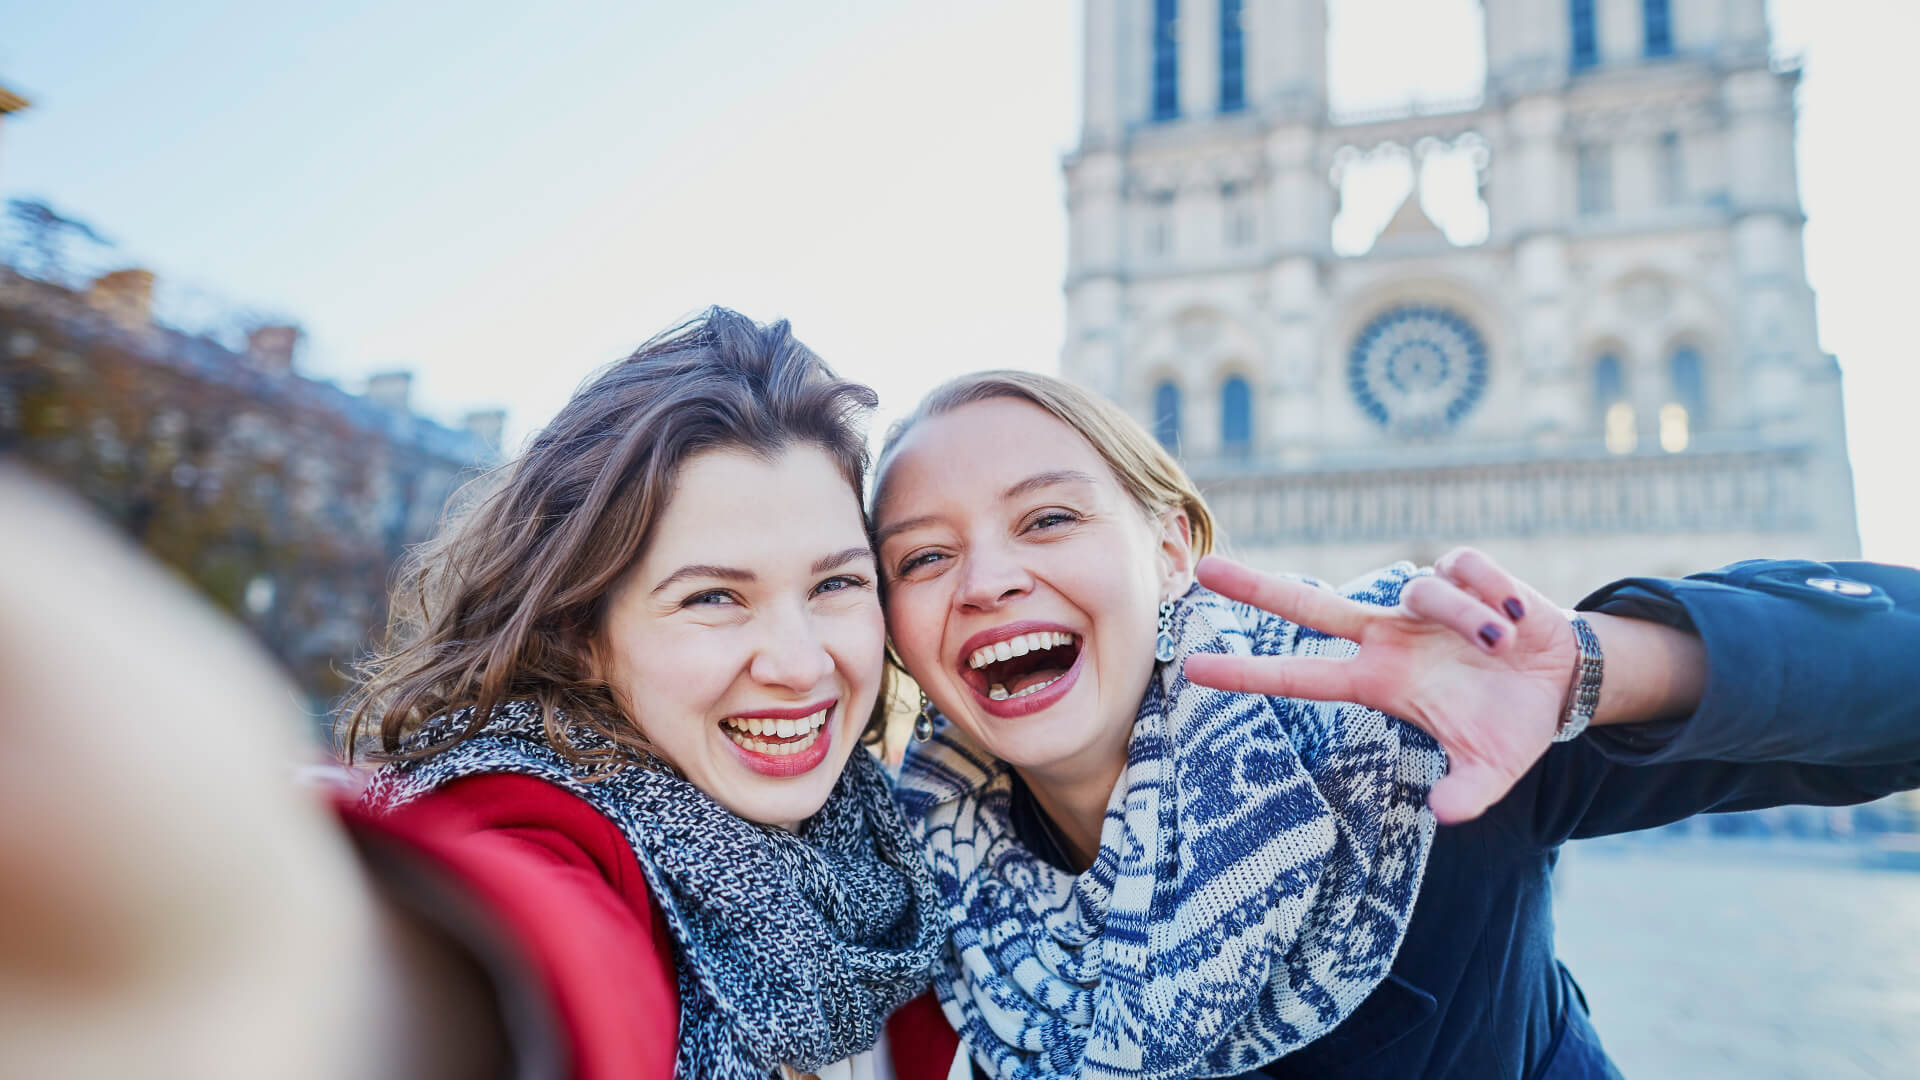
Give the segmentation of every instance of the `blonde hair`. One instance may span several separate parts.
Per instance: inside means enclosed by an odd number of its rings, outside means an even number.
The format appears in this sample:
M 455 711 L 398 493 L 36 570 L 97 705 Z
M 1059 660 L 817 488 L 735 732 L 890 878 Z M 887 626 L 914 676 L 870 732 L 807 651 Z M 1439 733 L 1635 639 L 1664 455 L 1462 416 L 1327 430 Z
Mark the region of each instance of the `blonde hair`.
M 1175 508 L 1186 512 L 1193 554 L 1196 559 L 1211 552 L 1215 535 L 1214 518 L 1196 485 L 1174 458 L 1134 419 L 1112 403 L 1060 378 L 1014 370 L 991 370 L 964 375 L 938 386 L 923 399 L 912 413 L 889 427 L 876 468 L 874 510 L 878 509 L 887 466 L 900 439 L 920 421 L 954 411 L 964 405 L 997 398 L 1020 399 L 1040 407 L 1080 434 L 1106 463 L 1120 484 L 1147 514 L 1153 518 Z

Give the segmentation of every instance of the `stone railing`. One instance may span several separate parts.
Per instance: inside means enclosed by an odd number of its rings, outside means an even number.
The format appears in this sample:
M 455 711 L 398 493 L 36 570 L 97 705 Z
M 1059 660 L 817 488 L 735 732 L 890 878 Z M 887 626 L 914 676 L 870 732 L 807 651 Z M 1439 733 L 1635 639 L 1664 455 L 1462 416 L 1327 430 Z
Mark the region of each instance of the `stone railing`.
M 1398 121 L 1415 118 L 1458 115 L 1479 110 L 1485 103 L 1483 96 L 1477 93 L 1448 99 L 1414 99 L 1392 104 L 1355 108 L 1334 108 L 1329 110 L 1329 121 L 1334 126 L 1339 127 Z
M 1791 446 L 1709 452 L 1459 463 L 1416 468 L 1394 467 L 1304 471 L 1194 470 L 1223 534 L 1242 544 L 1269 545 L 1443 538 L 1798 530 L 1811 527 L 1809 451 L 1805 447 Z

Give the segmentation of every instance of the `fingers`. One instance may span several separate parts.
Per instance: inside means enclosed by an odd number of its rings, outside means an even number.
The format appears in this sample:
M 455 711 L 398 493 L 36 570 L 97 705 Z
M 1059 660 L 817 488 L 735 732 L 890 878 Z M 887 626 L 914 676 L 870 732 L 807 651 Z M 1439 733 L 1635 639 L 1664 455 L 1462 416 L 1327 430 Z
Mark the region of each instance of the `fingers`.
M 1459 824 L 1477 818 L 1511 789 L 1513 778 L 1484 762 L 1461 756 L 1449 755 L 1448 772 L 1429 792 L 1428 805 L 1441 825 Z
M 1401 593 L 1401 601 L 1408 611 L 1424 619 L 1441 624 L 1488 653 L 1495 654 L 1510 649 L 1515 637 L 1513 621 L 1443 577 L 1419 577 L 1409 582 Z
M 1258 573 L 1241 564 L 1217 555 L 1208 555 L 1197 564 L 1195 575 L 1202 585 L 1226 597 L 1256 606 L 1300 625 L 1351 640 L 1358 640 L 1368 623 L 1383 613 L 1305 582 Z
M 1378 708 L 1375 703 L 1363 699 L 1367 694 L 1351 661 L 1322 658 L 1244 657 L 1213 654 L 1195 654 L 1185 659 L 1183 670 L 1190 682 L 1223 691 L 1336 702 L 1356 702 Z
M 1535 626 L 1552 626 L 1557 620 L 1552 618 L 1528 620 L 1527 615 L 1535 613 L 1550 613 L 1558 609 L 1545 596 L 1528 584 L 1510 574 L 1486 553 L 1470 547 L 1452 549 L 1435 563 L 1435 573 L 1454 584 L 1492 609 L 1501 612 L 1525 634 Z

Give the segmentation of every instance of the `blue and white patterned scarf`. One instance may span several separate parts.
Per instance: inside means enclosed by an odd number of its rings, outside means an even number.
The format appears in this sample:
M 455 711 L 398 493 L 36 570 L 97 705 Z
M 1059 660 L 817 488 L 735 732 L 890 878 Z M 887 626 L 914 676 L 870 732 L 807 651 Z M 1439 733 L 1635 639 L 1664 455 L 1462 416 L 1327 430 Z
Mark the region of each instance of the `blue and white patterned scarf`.
M 857 748 L 824 806 L 795 833 L 751 823 L 724 809 L 688 781 L 637 759 L 594 782 L 553 749 L 530 702 L 504 705 L 478 735 L 429 757 L 380 769 L 362 799 L 372 808 L 393 809 L 460 777 L 501 772 L 538 777 L 579 796 L 619 827 L 631 846 L 674 938 L 681 1017 L 675 1076 L 758 1080 L 778 1076 L 781 1064 L 811 1071 L 873 1048 L 887 1015 L 925 988 L 946 928 L 926 868 L 894 805 L 888 780 L 872 754 Z M 582 749 L 607 748 L 608 740 L 576 725 L 569 733 Z M 441 731 L 464 729 L 466 715 L 457 713 Z
M 1341 657 L 1356 646 L 1196 587 L 1175 608 L 1176 660 L 1157 666 L 1131 734 L 1126 769 L 1108 807 L 1094 864 L 1078 877 L 1049 865 L 1020 842 L 1010 824 L 1012 771 L 947 723 L 910 753 L 897 790 L 955 927 L 934 980 L 944 1009 L 977 1061 L 995 1078 L 1174 1078 L 1234 1075 L 1259 1067 L 1329 1032 L 1389 974 L 1416 898 L 1436 824 L 1424 800 L 1445 769 L 1439 745 L 1414 727 L 1368 708 L 1222 692 L 1188 683 L 1180 659 L 1197 653 Z M 1402 563 L 1342 591 L 1363 602 L 1393 606 L 1414 568 Z

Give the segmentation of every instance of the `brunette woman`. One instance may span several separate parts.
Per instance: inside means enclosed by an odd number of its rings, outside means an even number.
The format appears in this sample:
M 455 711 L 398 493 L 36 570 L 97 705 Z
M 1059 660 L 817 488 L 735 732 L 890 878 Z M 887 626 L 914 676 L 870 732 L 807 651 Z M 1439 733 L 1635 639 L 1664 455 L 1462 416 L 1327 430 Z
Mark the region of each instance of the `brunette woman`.
M 1214 536 L 1205 502 L 1177 464 L 1119 409 L 1069 384 L 1028 373 L 985 372 L 939 388 L 890 435 L 879 462 L 873 513 L 892 644 L 929 699 L 900 786 L 955 926 L 936 983 L 946 1014 L 988 1077 L 1614 1077 L 1573 981 L 1553 955 L 1550 872 L 1563 840 L 1650 827 L 1704 811 L 1857 802 L 1920 785 L 1920 709 L 1910 696 L 1835 671 L 1892 670 L 1920 641 L 1920 574 L 1867 564 L 1749 563 L 1684 582 L 1638 579 L 1603 589 L 1572 619 L 1475 551 L 1452 553 L 1429 575 L 1403 563 L 1336 592 L 1206 558 Z
M 69 792 L 61 860 L 28 830 L 1 829 L 0 1071 L 8 1075 L 353 1076 L 800 1077 L 876 1080 L 945 1076 L 951 1057 L 929 1058 L 905 1003 L 923 993 L 944 927 L 925 867 L 894 805 L 888 780 L 862 742 L 882 714 L 884 628 L 860 496 L 870 390 L 838 379 L 787 332 L 718 308 L 651 341 L 587 382 L 503 475 L 419 560 L 397 598 L 407 616 L 393 645 L 372 664 L 349 728 L 355 745 L 385 760 L 353 822 L 360 857 L 348 858 L 339 833 L 273 786 L 286 768 L 255 734 L 277 706 L 269 683 L 188 619 L 151 600 L 152 584 L 48 513 L 15 518 L 88 560 L 74 602 L 131 624 L 128 632 L 74 622 L 52 589 L 8 566 L 5 576 L 7 786 L 0 807 L 49 823 L 55 789 Z M 71 669 L 79 640 L 100 640 L 102 684 L 74 688 L 87 734 L 66 744 L 86 761 L 84 783 L 56 750 L 47 680 Z M 26 641 L 20 611 L 60 639 Z M 163 736 L 128 730 L 135 715 L 164 725 Z M 40 763 L 15 777 L 20 750 Z M 928 997 L 921 1023 L 940 1024 Z
M 542 955 L 583 947 L 601 975 L 616 957 L 624 972 L 595 991 L 606 1026 L 587 1041 L 627 1048 L 617 1075 L 764 1077 L 782 1067 L 868 1077 L 884 1018 L 920 991 L 942 924 L 875 757 L 859 746 L 884 718 L 881 612 L 859 499 L 867 453 L 858 421 L 875 400 L 867 388 L 837 379 L 779 323 L 767 328 L 717 309 L 653 341 L 588 384 L 539 435 L 496 492 L 429 551 L 400 595 L 417 603 L 402 643 L 375 662 L 352 720 L 353 733 L 376 732 L 377 754 L 396 761 L 371 786 L 368 802 L 386 812 L 419 803 L 432 815 L 465 814 L 475 825 L 463 849 L 513 852 L 563 885 L 567 899 L 528 896 L 527 932 L 567 936 Z

